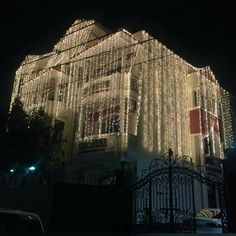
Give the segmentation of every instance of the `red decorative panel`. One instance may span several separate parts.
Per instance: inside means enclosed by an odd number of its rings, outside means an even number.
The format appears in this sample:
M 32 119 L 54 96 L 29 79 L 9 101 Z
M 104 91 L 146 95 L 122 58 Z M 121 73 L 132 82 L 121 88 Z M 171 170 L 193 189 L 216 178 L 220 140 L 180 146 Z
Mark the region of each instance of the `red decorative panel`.
M 199 133 L 201 132 L 200 127 L 200 110 L 198 109 L 194 109 L 196 110 L 191 110 L 190 113 L 190 130 L 191 134 Z
M 201 110 L 201 124 L 202 130 L 200 131 L 204 134 L 208 134 L 209 132 L 212 128 L 213 126 L 213 130 L 217 133 L 219 133 L 218 117 L 217 119 L 217 117 L 202 109 Z

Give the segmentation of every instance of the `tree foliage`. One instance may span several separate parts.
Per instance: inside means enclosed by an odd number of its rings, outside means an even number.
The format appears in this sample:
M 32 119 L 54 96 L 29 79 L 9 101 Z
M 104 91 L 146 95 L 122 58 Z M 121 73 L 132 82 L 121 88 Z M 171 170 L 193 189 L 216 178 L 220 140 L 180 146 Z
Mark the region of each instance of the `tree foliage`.
M 51 121 L 50 117 L 46 114 L 42 108 L 37 109 L 34 109 L 29 116 L 28 125 L 28 137 L 31 141 L 34 147 L 39 150 L 46 151 L 49 149 L 50 145 L 51 138 L 52 132 Z
M 49 161 L 50 159 L 60 155 L 61 149 L 60 141 L 58 143 L 58 137 L 59 133 L 53 128 L 51 124 L 51 120 L 48 114 L 46 114 L 42 108 L 38 109 L 34 109 L 29 115 L 23 110 L 23 105 L 19 98 L 16 98 L 12 106 L 12 108 L 9 114 L 8 121 L 7 129 L 6 133 L 0 136 L 0 144 L 2 152 L 0 159 L 0 163 L 2 166 L 7 165 L 12 165 L 12 163 L 19 163 L 26 164 L 32 163 L 36 161 L 44 159 L 45 161 Z
M 20 99 L 17 97 L 13 102 L 11 111 L 9 114 L 7 125 L 8 132 L 22 134 L 26 134 L 26 132 L 28 125 L 28 117 L 26 113 L 23 108 L 23 105 Z

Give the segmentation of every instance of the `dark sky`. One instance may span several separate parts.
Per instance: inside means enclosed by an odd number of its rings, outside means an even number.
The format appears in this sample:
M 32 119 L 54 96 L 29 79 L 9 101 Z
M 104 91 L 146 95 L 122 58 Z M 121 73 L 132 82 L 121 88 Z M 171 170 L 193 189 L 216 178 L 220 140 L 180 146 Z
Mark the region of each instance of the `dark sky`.
M 120 28 L 124 28 L 133 33 L 139 30 L 144 29 L 179 55 L 184 59 L 195 66 L 202 66 L 209 65 L 212 69 L 221 85 L 236 96 L 236 85 L 234 84 L 235 74 L 235 58 L 236 48 L 235 31 L 236 13 L 232 2 L 223 1 L 199 0 L 161 0 L 152 1 L 144 0 L 142 4 L 141 1 L 120 1 L 111 0 L 106 2 L 99 0 L 95 1 L 65 0 L 2 0 L 0 8 L 0 47 L 1 51 L 0 72 L 0 131 L 5 127 L 5 123 L 9 107 L 10 95 L 15 71 L 27 54 L 41 54 L 52 50 L 53 46 L 63 35 L 68 27 L 78 18 L 94 19 L 114 31 Z

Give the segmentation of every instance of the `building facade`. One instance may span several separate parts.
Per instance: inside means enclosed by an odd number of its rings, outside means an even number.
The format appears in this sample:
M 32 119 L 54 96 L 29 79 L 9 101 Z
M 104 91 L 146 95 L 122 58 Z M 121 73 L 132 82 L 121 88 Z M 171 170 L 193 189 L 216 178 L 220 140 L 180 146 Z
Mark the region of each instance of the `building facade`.
M 232 120 L 230 115 L 229 100 L 229 94 L 220 86 L 213 73 L 209 67 L 197 68 L 188 63 L 146 32 L 142 31 L 132 34 L 123 29 L 113 33 L 95 21 L 89 20 L 77 20 L 55 46 L 52 52 L 44 55 L 33 55 L 27 56 L 20 66 L 16 73 L 12 97 L 12 103 L 17 95 L 24 104 L 24 108 L 28 113 L 33 109 L 42 107 L 52 118 L 52 125 L 61 129 L 63 134 L 62 141 L 63 154 L 60 158 L 67 163 L 70 170 L 76 170 L 91 163 L 100 163 L 110 169 L 119 168 L 121 162 L 129 163 L 137 176 L 153 158 L 159 158 L 170 149 L 180 156 L 189 155 L 197 165 L 207 166 L 210 172 L 219 169 L 220 159 L 224 159 L 224 149 L 232 144 L 233 140 Z M 74 179 L 69 171 L 68 178 Z

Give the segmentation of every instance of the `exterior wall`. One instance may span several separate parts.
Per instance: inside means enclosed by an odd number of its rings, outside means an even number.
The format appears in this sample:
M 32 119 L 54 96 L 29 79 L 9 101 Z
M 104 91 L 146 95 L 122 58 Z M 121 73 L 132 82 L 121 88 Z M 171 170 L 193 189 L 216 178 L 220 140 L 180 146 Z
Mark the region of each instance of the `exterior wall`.
M 142 41 L 149 40 L 147 43 L 143 43 L 144 47 L 140 52 L 140 60 L 148 61 L 140 67 L 140 79 L 141 87 L 139 99 L 140 107 L 138 119 L 138 130 L 137 134 L 140 138 L 140 145 L 144 151 L 145 155 L 158 157 L 167 152 L 169 148 L 180 155 L 186 154 L 191 156 L 191 148 L 189 128 L 189 116 L 187 112 L 189 108 L 188 101 L 189 101 L 187 74 L 190 66 L 183 60 L 176 55 L 159 42 L 157 40 L 150 40 L 150 36 L 144 32 Z

